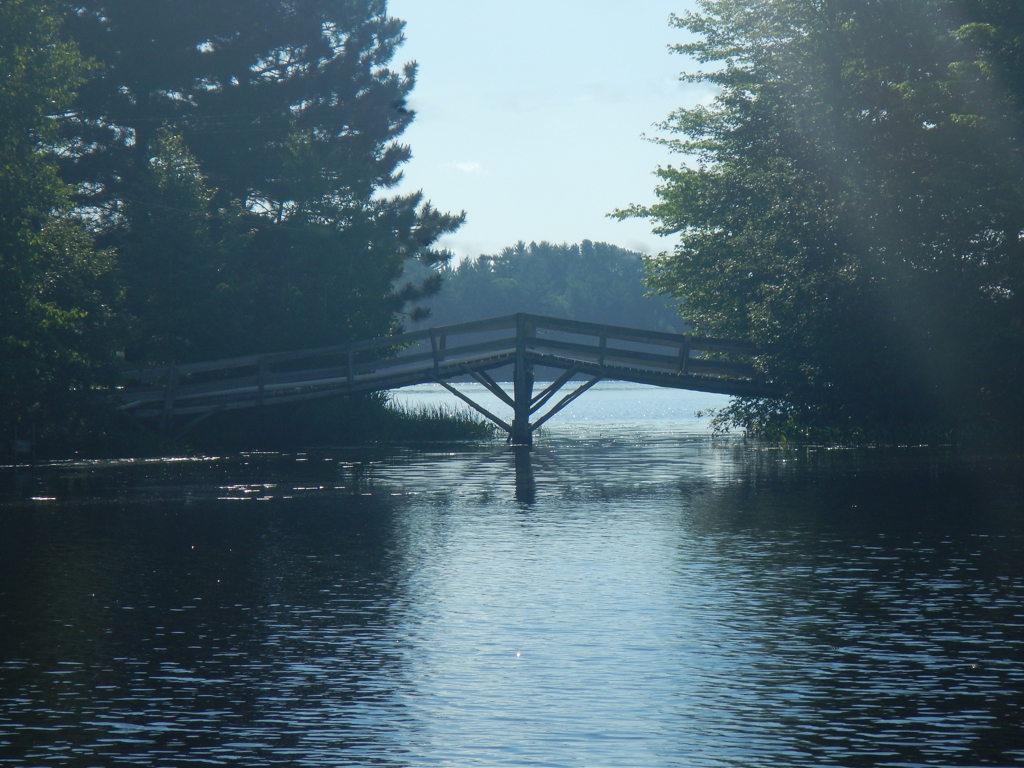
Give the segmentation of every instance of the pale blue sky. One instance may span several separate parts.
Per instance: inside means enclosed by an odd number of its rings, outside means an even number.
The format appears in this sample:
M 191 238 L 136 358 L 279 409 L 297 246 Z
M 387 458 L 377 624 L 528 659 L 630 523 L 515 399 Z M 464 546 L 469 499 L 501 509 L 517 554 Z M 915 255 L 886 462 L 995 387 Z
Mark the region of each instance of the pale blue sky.
M 652 235 L 647 221 L 615 222 L 604 215 L 618 207 L 654 201 L 655 167 L 674 162 L 666 150 L 641 139 L 674 109 L 708 99 L 708 87 L 681 83 L 677 78 L 688 62 L 666 48 L 683 40 L 683 32 L 668 26 L 670 12 L 683 13 L 691 4 L 687 0 L 529 0 L 389 0 L 389 13 L 406 21 L 406 44 L 397 52 L 393 67 L 415 59 L 419 65 L 418 83 L 410 101 L 418 116 L 403 138 L 414 151 L 400 191 L 421 189 L 441 211 L 467 211 L 467 224 L 441 243 L 463 257 L 495 252 L 518 241 L 578 242 L 587 238 L 653 254 L 671 247 L 671 241 Z

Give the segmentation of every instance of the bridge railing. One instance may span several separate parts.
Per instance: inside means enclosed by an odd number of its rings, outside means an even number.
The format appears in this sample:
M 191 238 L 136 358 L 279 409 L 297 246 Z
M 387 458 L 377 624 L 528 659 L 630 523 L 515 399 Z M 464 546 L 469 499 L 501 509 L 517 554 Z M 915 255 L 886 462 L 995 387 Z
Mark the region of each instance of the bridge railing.
M 124 373 L 126 385 L 121 391 L 122 410 L 131 410 L 141 417 L 154 416 L 154 410 L 165 411 L 170 400 L 177 416 L 209 410 L 211 398 L 241 401 L 224 407 L 241 407 L 320 396 L 318 391 L 297 392 L 296 388 L 367 390 L 377 388 L 383 378 L 389 379 L 435 367 L 443 361 L 447 367 L 485 356 L 514 353 L 515 346 L 515 315 L 477 322 L 465 323 L 344 344 L 303 350 L 242 356 L 212 361 L 160 366 Z
M 530 316 L 533 321 L 534 335 L 527 340 L 527 350 L 538 354 L 587 361 L 605 367 L 610 365 L 678 374 L 751 379 L 758 375 L 750 360 L 756 353 L 754 346 L 744 342 L 583 322 Z
M 347 344 L 294 351 L 243 356 L 213 361 L 154 367 L 129 373 L 127 385 L 120 392 L 121 408 L 141 418 L 191 416 L 214 411 L 309 399 L 348 392 L 388 389 L 429 381 L 446 379 L 475 370 L 494 369 L 513 364 L 519 349 L 532 364 L 616 378 L 628 374 L 629 380 L 644 381 L 643 376 L 664 378 L 665 374 L 686 378 L 753 380 L 758 376 L 749 359 L 756 350 L 741 342 L 528 315 L 512 315 L 421 330 Z

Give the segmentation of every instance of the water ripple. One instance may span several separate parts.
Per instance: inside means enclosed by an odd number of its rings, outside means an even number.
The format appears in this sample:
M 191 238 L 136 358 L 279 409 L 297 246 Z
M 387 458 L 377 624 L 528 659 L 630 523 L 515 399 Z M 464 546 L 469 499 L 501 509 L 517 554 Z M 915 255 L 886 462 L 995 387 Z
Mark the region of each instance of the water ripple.
M 1024 763 L 1024 520 L 1017 466 L 956 461 L 934 453 L 776 452 L 694 436 L 649 438 L 607 430 L 577 439 L 546 438 L 527 465 L 503 447 L 208 457 L 205 461 L 58 466 L 38 470 L 21 494 L 0 507 L 0 766 L 184 765 L 380 765 L 835 766 L 1008 765 Z M 40 494 L 57 498 L 43 508 L 30 501 Z

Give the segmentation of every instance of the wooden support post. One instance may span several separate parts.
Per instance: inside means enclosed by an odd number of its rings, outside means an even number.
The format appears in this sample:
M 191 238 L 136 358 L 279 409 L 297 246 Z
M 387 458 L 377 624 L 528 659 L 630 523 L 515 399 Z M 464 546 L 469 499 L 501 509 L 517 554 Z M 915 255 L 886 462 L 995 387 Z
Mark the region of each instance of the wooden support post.
M 435 332 L 435 329 L 431 328 L 429 332 L 433 364 L 433 371 L 435 375 L 439 374 L 440 352 Z
M 685 375 L 688 374 L 688 369 L 691 346 L 691 337 L 688 333 L 684 338 L 679 348 L 679 361 L 678 372 Z
M 169 369 L 167 382 L 164 394 L 164 401 L 159 428 L 161 433 L 166 434 L 170 434 L 173 422 L 173 408 L 178 376 L 177 367 L 172 365 Z
M 509 440 L 512 445 L 532 447 L 532 432 L 529 421 L 531 409 L 533 382 L 533 369 L 526 356 L 526 343 L 528 334 L 532 329 L 525 314 L 519 312 L 516 317 L 516 354 L 514 376 L 514 416 Z
M 268 371 L 265 355 L 261 355 L 258 360 L 258 380 L 257 403 L 257 407 L 262 407 L 264 403 L 265 381 Z

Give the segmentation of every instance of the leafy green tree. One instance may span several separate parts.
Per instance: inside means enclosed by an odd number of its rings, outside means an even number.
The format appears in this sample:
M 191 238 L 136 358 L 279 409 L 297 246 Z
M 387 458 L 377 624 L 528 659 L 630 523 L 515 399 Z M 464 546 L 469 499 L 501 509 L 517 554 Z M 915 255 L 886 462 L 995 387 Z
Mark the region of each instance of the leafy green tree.
M 973 2 L 970 20 L 952 0 L 753 0 L 701 0 L 698 11 L 673 20 L 697 38 L 676 50 L 717 68 L 686 77 L 718 86 L 719 94 L 710 105 L 676 111 L 666 122 L 666 145 L 689 157 L 683 165 L 660 169 L 659 203 L 618 213 L 652 218 L 661 234 L 679 234 L 679 246 L 648 264 L 653 288 L 680 299 L 683 315 L 708 332 L 751 339 L 764 350 L 760 366 L 789 393 L 781 402 L 738 401 L 729 412 L 734 424 L 772 435 L 888 436 L 945 432 L 998 421 L 1020 425 L 1024 412 L 1016 381 L 1022 371 L 1021 236 L 1024 226 L 1018 96 L 1003 84 L 1017 53 L 1019 34 L 994 17 L 1007 3 Z
M 9 439 L 20 424 L 24 435 L 30 424 L 37 423 L 41 437 L 52 444 L 72 439 L 95 404 L 90 388 L 110 377 L 119 343 L 116 307 L 119 292 L 112 278 L 112 253 L 95 250 L 81 223 L 69 215 L 68 188 L 58 179 L 51 152 L 56 135 L 53 115 L 68 105 L 85 68 L 75 46 L 57 39 L 58 22 L 41 3 L 31 0 L 5 0 L 0 6 L 0 102 L 4 107 L 4 118 L 0 123 L 0 361 L 0 435 Z
M 518 312 L 526 312 L 615 325 L 663 330 L 678 330 L 684 325 L 663 299 L 644 298 L 648 291 L 644 284 L 644 269 L 642 255 L 612 245 L 585 240 L 577 245 L 520 242 L 496 255 L 482 256 L 439 271 L 442 288 L 438 295 L 424 302 L 430 313 L 422 322 L 437 325 L 482 319 Z M 425 269 L 421 267 L 414 273 L 420 282 Z
M 90 73 L 63 127 L 71 146 L 61 169 L 66 179 L 81 186 L 78 204 L 94 212 L 100 243 L 121 248 L 129 261 L 128 286 L 143 325 L 160 337 L 135 348 L 147 359 L 185 359 L 335 343 L 386 332 L 394 322 L 394 312 L 433 286 L 414 286 L 400 295 L 392 287 L 408 258 L 440 266 L 450 254 L 432 247 L 439 237 L 459 227 L 463 216 L 436 212 L 419 194 L 388 196 L 411 152 L 397 140 L 414 116 L 404 105 L 415 78 L 415 64 L 396 72 L 387 67 L 402 39 L 402 21 L 387 15 L 383 0 L 223 0 L 213 3 L 190 0 L 87 0 L 67 5 L 67 34 L 101 65 Z M 198 284 L 202 301 L 188 310 L 172 304 Z M 178 214 L 189 221 L 179 237 L 160 243 Z M 161 279 L 177 283 L 173 288 L 156 286 Z M 235 321 L 221 325 L 228 307 Z M 177 215 L 174 195 L 185 195 Z M 218 343 L 211 329 L 224 330 Z M 148 247 L 153 263 L 144 267 Z

